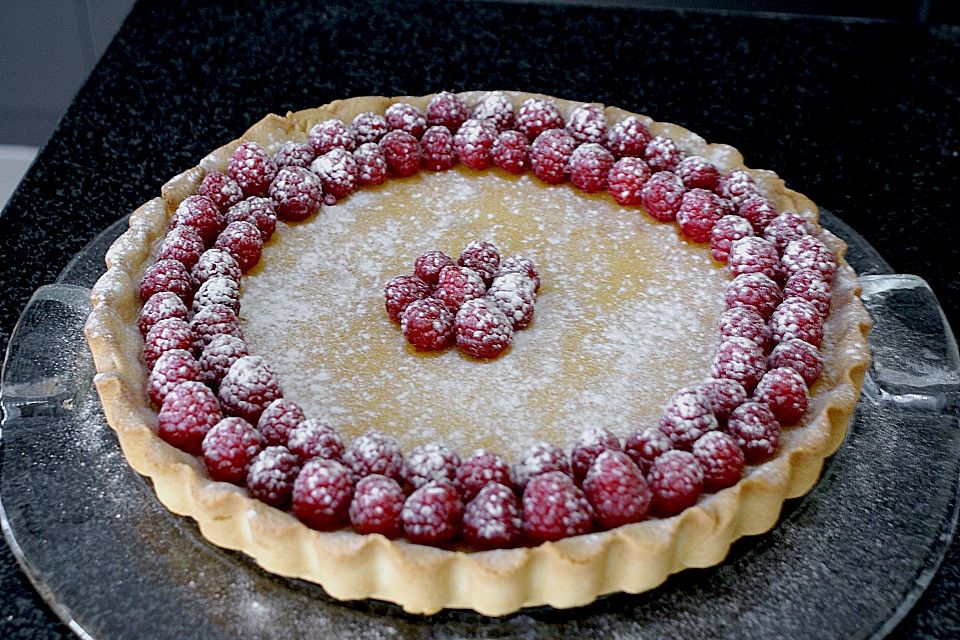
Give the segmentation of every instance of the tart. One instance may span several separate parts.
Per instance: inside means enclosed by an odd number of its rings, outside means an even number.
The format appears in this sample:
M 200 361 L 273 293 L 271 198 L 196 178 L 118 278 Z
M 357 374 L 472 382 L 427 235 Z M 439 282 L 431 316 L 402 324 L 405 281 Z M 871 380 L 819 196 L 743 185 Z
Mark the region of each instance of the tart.
M 652 590 L 675 571 L 720 563 L 734 540 L 772 528 L 786 499 L 806 494 L 844 437 L 869 360 L 866 338 L 870 323 L 842 242 L 817 224 L 817 207 L 769 171 L 747 169 L 739 152 L 675 126 L 617 109 L 516 92 L 467 92 L 423 97 L 361 97 L 264 120 L 162 186 L 161 196 L 142 205 L 107 255 L 107 271 L 94 288 L 86 331 L 98 372 L 95 381 L 107 417 L 132 468 L 151 479 L 159 500 L 173 512 L 194 518 L 209 542 L 250 555 L 267 571 L 316 582 L 337 599 L 383 598 L 417 614 L 461 607 L 500 616 L 528 606 L 575 607 L 606 593 Z M 454 349 L 427 352 L 410 347 L 384 311 L 383 286 L 392 275 L 411 272 L 416 257 L 431 249 L 454 253 L 475 239 L 493 239 L 506 254 L 533 257 L 539 278 L 534 321 L 492 359 L 475 359 Z M 395 480 L 367 480 L 348 459 L 350 448 L 371 428 L 400 443 L 407 462 L 377 469 L 405 483 L 397 498 L 405 509 L 381 530 L 354 515 L 361 485 Z M 304 408 L 313 436 L 327 438 L 325 452 L 310 460 L 290 441 L 266 455 L 262 411 L 281 397 Z M 512 503 L 522 535 L 492 550 L 469 544 L 459 521 L 479 492 L 491 503 Z M 497 451 L 513 467 L 469 491 L 459 469 L 474 448 Z M 211 424 L 187 427 L 166 417 L 180 408 L 170 397 L 214 398 Z M 338 505 L 322 513 L 276 492 L 275 480 L 309 483 Z M 228 261 L 206 260 L 203 291 L 175 265 L 155 279 L 157 255 L 196 269 L 197 254 L 213 246 L 232 255 Z M 246 197 L 270 196 L 282 222 L 247 210 L 224 231 L 221 215 Z M 206 448 L 219 437 L 240 461 L 238 469 L 212 463 Z M 263 157 L 292 169 L 284 174 L 298 186 L 256 172 Z M 454 522 L 449 532 L 413 526 L 427 512 Z M 190 302 L 205 319 L 183 335 L 186 314 L 174 297 Z M 540 440 L 562 447 L 562 458 L 530 454 Z M 452 135 L 472 113 L 485 125 Z M 727 380 L 708 393 L 701 381 L 711 375 Z M 193 227 L 173 241 L 166 236 L 171 227 Z M 183 204 L 199 196 L 213 213 Z M 174 329 L 150 334 L 161 317 Z M 219 339 L 208 362 L 198 356 Z M 539 507 L 559 503 L 560 514 Z

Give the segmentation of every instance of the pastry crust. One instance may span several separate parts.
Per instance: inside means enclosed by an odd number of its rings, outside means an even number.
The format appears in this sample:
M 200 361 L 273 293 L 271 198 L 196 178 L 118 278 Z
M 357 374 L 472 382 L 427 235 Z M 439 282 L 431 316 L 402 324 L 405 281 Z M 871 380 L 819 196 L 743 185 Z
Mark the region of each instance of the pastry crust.
M 673 573 L 689 567 L 707 567 L 723 561 L 733 540 L 767 531 L 777 522 L 784 500 L 806 494 L 818 479 L 825 459 L 837 449 L 844 438 L 870 358 L 866 341 L 871 319 L 859 299 L 856 275 L 843 258 L 844 243 L 815 224 L 815 234 L 841 257 L 824 344 L 826 372 L 812 389 L 811 405 L 801 425 L 785 431 L 781 451 L 770 461 L 749 469 L 735 486 L 704 497 L 681 514 L 527 548 L 472 552 L 438 549 L 351 531 L 319 532 L 308 528 L 291 515 L 248 497 L 244 488 L 210 480 L 201 460 L 164 443 L 157 435 L 157 417 L 145 393 L 148 372 L 141 358 L 142 339 L 135 325 L 140 307 L 137 287 L 178 203 L 195 191 L 208 171 L 225 171 L 230 156 L 242 140 L 253 140 L 270 149 L 287 140 L 304 140 L 311 125 L 334 116 L 347 122 L 363 111 L 383 112 L 392 102 L 405 101 L 423 109 L 431 96 L 419 97 L 360 97 L 281 116 L 268 115 L 238 139 L 216 150 L 163 186 L 160 197 L 145 203 L 131 215 L 129 228 L 106 253 L 107 271 L 92 288 L 93 310 L 84 329 L 99 372 L 94 379 L 107 417 L 132 468 L 152 479 L 158 498 L 170 511 L 195 518 L 203 535 L 216 545 L 245 552 L 270 572 L 319 583 L 337 599 L 375 598 L 397 603 L 407 611 L 428 614 L 444 608 L 463 608 L 498 617 L 537 604 L 563 608 L 585 605 L 603 594 L 618 592 L 638 593 L 656 587 Z M 705 156 L 724 171 L 743 166 L 743 157 L 731 146 L 711 143 L 679 126 L 640 116 L 656 134 L 672 137 L 686 153 Z M 772 171 L 749 170 L 779 210 L 799 212 L 816 224 L 818 208 L 807 197 L 789 189 Z M 608 106 L 606 115 L 612 123 L 632 113 Z M 486 92 L 459 93 L 469 106 L 475 104 Z M 554 100 L 566 114 L 580 103 L 537 95 Z M 516 107 L 534 94 L 507 92 Z

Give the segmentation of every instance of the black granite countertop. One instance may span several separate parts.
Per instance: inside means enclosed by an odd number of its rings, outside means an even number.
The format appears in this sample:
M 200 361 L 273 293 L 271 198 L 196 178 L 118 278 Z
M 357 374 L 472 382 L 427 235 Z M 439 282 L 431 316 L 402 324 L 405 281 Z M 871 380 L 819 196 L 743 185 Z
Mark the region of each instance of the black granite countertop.
M 752 166 L 769 168 L 861 232 L 899 272 L 919 274 L 932 285 L 954 327 L 960 327 L 960 224 L 957 217 L 960 140 L 960 30 L 877 23 L 483 3 L 250 2 L 238 10 L 237 3 L 145 0 L 136 7 L 0 217 L 0 254 L 8 293 L 0 301 L 0 347 L 4 347 L 14 323 L 33 289 L 51 281 L 85 243 L 121 216 L 157 194 L 162 183 L 269 112 L 282 113 L 353 95 L 430 93 L 440 89 L 515 88 L 616 105 L 684 125 L 713 141 L 733 143 Z M 0 545 L 0 638 L 71 637 L 27 582 L 5 545 Z M 895 638 L 960 637 L 960 543 L 956 539 L 940 572 L 916 607 L 894 633 Z

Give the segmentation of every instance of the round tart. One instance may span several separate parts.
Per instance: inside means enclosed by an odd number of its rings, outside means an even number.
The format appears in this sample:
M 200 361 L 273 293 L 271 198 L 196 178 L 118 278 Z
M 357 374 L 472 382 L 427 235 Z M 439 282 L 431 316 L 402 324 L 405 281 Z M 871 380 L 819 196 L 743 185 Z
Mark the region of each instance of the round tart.
M 775 524 L 785 499 L 806 494 L 844 437 L 870 357 L 865 340 L 870 323 L 842 242 L 818 225 L 816 206 L 769 171 L 748 169 L 734 148 L 708 142 L 681 127 L 611 108 L 516 92 L 468 92 L 424 97 L 359 97 L 264 120 L 164 185 L 161 194 L 132 213 L 129 230 L 107 252 L 107 272 L 95 286 L 86 331 L 98 372 L 95 381 L 108 419 L 131 466 L 152 479 L 158 497 L 171 511 L 194 518 L 208 541 L 249 554 L 267 571 L 317 582 L 338 599 L 384 598 L 418 614 L 459 607 L 499 616 L 530 606 L 574 607 L 608 593 L 651 590 L 676 571 L 720 563 L 738 537 L 763 533 Z M 407 344 L 384 310 L 383 286 L 393 275 L 413 273 L 415 257 L 434 249 L 454 253 L 476 239 L 494 240 L 506 256 L 520 253 L 536 262 L 539 291 L 524 302 L 524 328 L 490 359 L 476 359 L 453 348 L 424 352 Z M 371 428 L 396 440 L 404 453 L 377 461 L 376 471 L 404 480 L 403 488 L 355 460 L 372 450 Z M 279 397 L 304 410 L 256 429 L 264 405 Z M 517 536 L 484 528 L 484 515 L 512 505 Z M 375 518 L 365 505 L 370 496 L 387 496 L 391 521 Z M 434 295 L 419 306 L 440 319 L 447 301 Z M 477 318 L 490 311 L 487 297 L 465 304 Z M 452 344 L 449 335 L 428 335 L 430 348 Z M 279 211 L 281 223 L 257 207 Z

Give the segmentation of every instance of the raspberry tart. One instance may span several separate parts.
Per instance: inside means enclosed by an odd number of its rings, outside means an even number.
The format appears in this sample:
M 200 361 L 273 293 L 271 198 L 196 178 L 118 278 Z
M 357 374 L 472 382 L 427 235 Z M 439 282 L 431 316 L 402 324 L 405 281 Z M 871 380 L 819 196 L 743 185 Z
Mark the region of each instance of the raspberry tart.
M 129 229 L 107 252 L 107 271 L 94 288 L 86 333 L 97 367 L 96 383 L 107 417 L 131 466 L 151 479 L 159 499 L 173 512 L 194 518 L 208 541 L 250 555 L 267 571 L 320 583 L 336 599 L 382 598 L 418 614 L 459 607 L 499 616 L 530 606 L 574 607 L 608 593 L 648 591 L 681 569 L 719 564 L 736 538 L 763 533 L 775 524 L 785 499 L 806 494 L 844 437 L 870 359 L 866 338 L 870 323 L 842 242 L 818 225 L 816 206 L 769 171 L 748 169 L 734 147 L 709 143 L 682 127 L 610 107 L 516 92 L 443 92 L 430 97 L 354 98 L 263 120 L 171 181 L 131 216 Z

